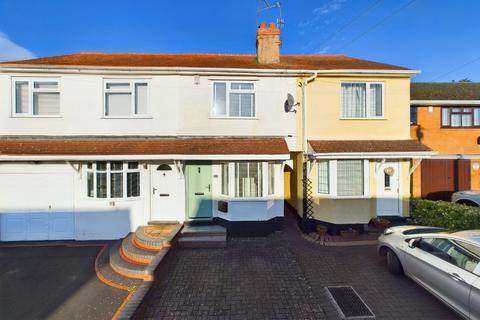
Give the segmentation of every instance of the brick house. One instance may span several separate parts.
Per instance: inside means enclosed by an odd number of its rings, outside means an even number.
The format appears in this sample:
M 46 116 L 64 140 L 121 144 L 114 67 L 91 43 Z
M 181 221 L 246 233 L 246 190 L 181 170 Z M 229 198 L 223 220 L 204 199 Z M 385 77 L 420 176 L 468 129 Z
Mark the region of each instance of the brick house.
M 480 83 L 411 83 L 411 137 L 426 145 L 438 153 L 431 158 L 423 160 L 413 174 L 412 185 L 413 196 L 436 200 L 450 200 L 451 194 L 456 191 L 467 190 L 480 190 Z

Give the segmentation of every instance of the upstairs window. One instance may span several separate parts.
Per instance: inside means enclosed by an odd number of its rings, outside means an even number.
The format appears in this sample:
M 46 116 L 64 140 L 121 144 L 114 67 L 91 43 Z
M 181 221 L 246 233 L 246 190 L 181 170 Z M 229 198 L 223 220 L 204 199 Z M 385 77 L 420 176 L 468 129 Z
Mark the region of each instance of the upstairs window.
M 251 118 L 255 117 L 256 112 L 255 107 L 255 95 L 254 84 L 250 82 L 213 82 L 213 116 L 220 117 L 224 117 Z
M 105 93 L 105 102 L 104 115 L 107 117 L 126 117 L 145 116 L 147 115 L 148 101 L 148 82 L 143 81 L 114 80 L 116 81 L 105 81 L 105 85 L 104 89 Z
M 383 83 L 342 83 L 341 86 L 342 112 L 342 118 L 380 118 L 384 116 L 384 96 Z
M 480 127 L 480 108 L 478 107 L 473 108 L 455 107 L 443 107 L 442 110 L 442 127 L 453 128 L 459 128 Z
M 418 109 L 417 107 L 410 107 L 410 124 L 413 125 L 417 125 Z
M 138 162 L 131 162 L 113 161 L 111 162 L 99 161 L 94 163 L 93 162 L 87 163 L 87 196 L 94 198 L 108 198 L 112 199 L 119 198 L 131 198 L 140 196 L 140 171 Z
M 58 80 L 44 79 L 46 80 L 25 80 L 15 80 L 14 83 L 13 115 L 16 116 L 56 116 L 60 115 L 60 97 L 59 84 Z

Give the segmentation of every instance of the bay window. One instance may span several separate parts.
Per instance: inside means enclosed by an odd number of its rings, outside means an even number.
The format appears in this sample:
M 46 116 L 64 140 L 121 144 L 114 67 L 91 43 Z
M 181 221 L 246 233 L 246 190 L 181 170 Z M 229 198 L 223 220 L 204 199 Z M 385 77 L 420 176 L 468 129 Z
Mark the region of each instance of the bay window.
M 369 173 L 368 160 L 322 160 L 317 162 L 317 193 L 320 195 L 328 195 L 334 197 L 363 197 L 368 196 L 369 180 Z
M 107 117 L 126 117 L 145 116 L 147 115 L 148 101 L 148 83 L 144 80 L 137 80 L 133 81 L 125 80 L 110 80 L 104 82 L 104 90 L 105 94 L 104 99 L 104 115 Z
M 87 196 L 93 198 L 109 198 L 113 199 L 120 198 L 125 198 L 140 197 L 140 171 L 138 162 L 129 162 L 115 161 L 109 162 L 103 161 L 93 162 L 87 163 Z
M 13 107 L 13 116 L 37 116 L 41 117 L 56 116 L 60 116 L 60 98 L 59 81 L 54 79 L 19 79 L 14 80 Z
M 248 82 L 213 82 L 213 107 L 212 114 L 216 117 L 237 117 L 250 118 L 255 117 L 256 112 L 255 109 L 255 96 L 254 83 Z
M 237 198 L 255 198 L 275 195 L 275 174 L 276 166 L 274 162 L 264 162 L 254 161 L 248 162 L 240 161 L 242 162 L 224 163 L 221 164 L 221 194 L 225 196 L 233 196 Z
M 442 107 L 442 127 L 459 128 L 480 127 L 480 107 L 469 107 L 467 108 L 463 107 Z
M 384 116 L 384 96 L 383 83 L 351 82 L 353 83 L 341 83 L 341 90 L 342 118 L 380 118 Z

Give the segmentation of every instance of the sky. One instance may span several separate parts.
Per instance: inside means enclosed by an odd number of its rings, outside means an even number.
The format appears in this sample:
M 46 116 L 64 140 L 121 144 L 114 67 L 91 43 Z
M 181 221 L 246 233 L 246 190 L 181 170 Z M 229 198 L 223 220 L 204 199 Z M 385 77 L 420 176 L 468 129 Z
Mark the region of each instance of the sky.
M 85 51 L 110 52 L 187 53 L 255 53 L 255 40 L 258 0 L 185 0 L 179 1 L 155 0 L 94 0 L 71 1 L 67 0 L 0 0 L 0 61 L 68 54 Z M 465 79 L 480 82 L 480 0 L 281 0 L 282 15 L 285 22 L 282 31 L 282 54 L 345 54 L 349 56 L 407 67 L 422 71 L 413 81 L 432 81 L 447 82 Z M 271 9 L 261 12 L 260 21 L 274 21 L 279 15 L 279 9 Z

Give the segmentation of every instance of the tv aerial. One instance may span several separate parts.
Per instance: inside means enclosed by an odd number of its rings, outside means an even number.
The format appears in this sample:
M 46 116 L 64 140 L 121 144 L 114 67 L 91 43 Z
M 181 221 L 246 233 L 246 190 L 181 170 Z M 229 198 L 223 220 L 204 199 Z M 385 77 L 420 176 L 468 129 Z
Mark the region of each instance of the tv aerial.
M 278 16 L 276 19 L 276 24 L 278 29 L 282 29 L 285 23 L 283 18 L 281 2 L 278 1 L 272 4 L 271 4 L 266 0 L 258 0 L 257 19 L 257 28 L 259 27 L 260 23 L 260 19 L 262 12 L 263 12 L 274 9 L 278 9 Z

